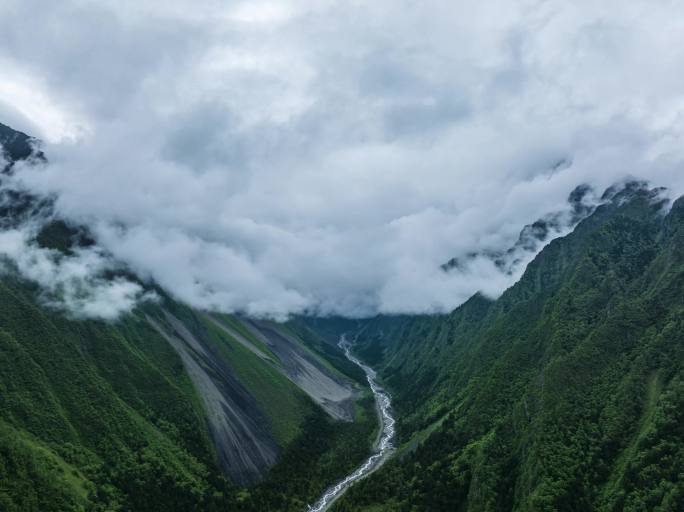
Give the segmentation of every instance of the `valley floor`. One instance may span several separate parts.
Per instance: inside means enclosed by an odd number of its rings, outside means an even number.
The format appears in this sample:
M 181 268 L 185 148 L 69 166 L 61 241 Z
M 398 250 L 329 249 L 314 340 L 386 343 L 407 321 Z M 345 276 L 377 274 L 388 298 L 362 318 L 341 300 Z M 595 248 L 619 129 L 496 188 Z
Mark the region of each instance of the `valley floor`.
M 381 388 L 377 381 L 377 375 L 374 370 L 360 361 L 351 354 L 352 345 L 342 334 L 338 345 L 344 352 L 347 359 L 355 364 L 363 370 L 366 376 L 370 387 L 374 396 L 379 423 L 378 436 L 374 445 L 374 453 L 360 466 L 339 482 L 329 488 L 314 505 L 308 507 L 308 512 L 323 512 L 329 509 L 333 503 L 358 481 L 368 476 L 378 469 L 387 461 L 393 449 L 393 441 L 395 434 L 395 420 L 392 414 L 391 405 L 391 396 Z

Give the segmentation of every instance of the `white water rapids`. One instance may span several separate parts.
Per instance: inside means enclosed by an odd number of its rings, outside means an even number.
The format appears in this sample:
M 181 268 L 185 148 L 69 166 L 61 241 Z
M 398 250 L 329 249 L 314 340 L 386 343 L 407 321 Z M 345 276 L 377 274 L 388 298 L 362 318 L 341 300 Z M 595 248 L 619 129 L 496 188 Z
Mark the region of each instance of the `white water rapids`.
M 392 441 L 395 434 L 395 420 L 391 414 L 391 397 L 376 381 L 376 372 L 370 367 L 364 364 L 351 354 L 351 343 L 342 335 L 338 345 L 344 352 L 347 359 L 362 368 L 365 373 L 372 392 L 373 392 L 378 410 L 381 430 L 381 436 L 374 453 L 360 466 L 338 483 L 328 488 L 325 492 L 313 506 L 309 505 L 307 512 L 322 512 L 328 509 L 332 502 L 340 496 L 356 482 L 369 474 L 382 465 L 393 448 Z

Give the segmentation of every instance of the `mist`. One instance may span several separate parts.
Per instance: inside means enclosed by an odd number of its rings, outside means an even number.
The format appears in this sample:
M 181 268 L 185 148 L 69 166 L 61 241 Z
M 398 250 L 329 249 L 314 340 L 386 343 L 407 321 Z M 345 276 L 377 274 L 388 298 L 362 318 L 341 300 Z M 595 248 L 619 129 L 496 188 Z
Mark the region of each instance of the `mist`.
M 76 281 L 78 291 L 47 300 L 79 315 L 111 318 L 133 307 L 145 295 L 138 284 L 124 280 L 108 283 L 100 278 L 105 268 L 125 266 L 145 281 L 156 282 L 176 298 L 200 308 L 279 318 L 298 313 L 358 317 L 379 314 L 448 312 L 478 291 L 494 297 L 513 284 L 542 245 L 525 254 L 521 264 L 506 272 L 484 258 L 459 271 L 443 272 L 443 263 L 474 252 L 506 250 L 514 244 L 524 226 L 552 212 L 569 212 L 568 193 L 584 182 L 599 193 L 611 184 L 633 177 L 667 188 L 672 199 L 684 193 L 684 93 L 684 7 L 671 2 L 493 1 L 473 3 L 437 1 L 195 2 L 7 0 L 0 5 L 0 115 L 41 139 L 49 164 L 17 166 L 12 186 L 55 198 L 55 214 L 90 229 L 99 249 L 62 259 L 33 247 L 22 230 L 0 236 L 0 250 L 27 278 L 46 283 L 47 295 Z

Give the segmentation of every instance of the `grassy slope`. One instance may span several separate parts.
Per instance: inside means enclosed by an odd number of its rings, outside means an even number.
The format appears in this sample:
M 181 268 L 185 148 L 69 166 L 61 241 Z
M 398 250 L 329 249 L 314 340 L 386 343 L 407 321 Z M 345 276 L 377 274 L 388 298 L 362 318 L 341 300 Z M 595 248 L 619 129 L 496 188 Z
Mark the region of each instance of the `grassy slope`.
M 416 318 L 391 332 L 398 337 L 392 344 L 371 326 L 359 340 L 385 365 L 383 375 L 395 393 L 402 440 L 413 448 L 353 490 L 335 508 L 340 511 L 401 510 L 672 510 L 684 508 L 684 431 L 682 426 L 684 363 L 684 203 L 680 200 L 665 219 L 644 192 L 632 200 L 603 207 L 567 237 L 550 244 L 530 266 L 522 280 L 494 303 L 477 297 L 450 315 L 437 319 Z

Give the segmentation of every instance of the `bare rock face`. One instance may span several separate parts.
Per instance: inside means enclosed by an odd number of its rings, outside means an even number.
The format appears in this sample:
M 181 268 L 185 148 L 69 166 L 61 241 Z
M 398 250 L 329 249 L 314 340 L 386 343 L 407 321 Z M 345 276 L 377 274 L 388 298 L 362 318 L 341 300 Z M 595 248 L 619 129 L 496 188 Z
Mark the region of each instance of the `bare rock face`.
M 530 224 L 523 227 L 515 244 L 507 250 L 485 250 L 474 252 L 470 252 L 462 256 L 452 258 L 440 267 L 444 272 L 459 271 L 467 271 L 471 263 L 478 258 L 484 258 L 492 261 L 501 272 L 511 275 L 526 261 L 553 238 L 571 230 L 574 226 L 593 212 L 597 202 L 592 188 L 588 185 L 583 184 L 576 187 L 569 195 L 567 201 L 569 209 L 564 211 L 552 212 Z
M 349 380 L 339 375 L 328 367 L 316 356 L 307 350 L 284 330 L 279 328 L 271 322 L 249 319 L 242 319 L 243 324 L 247 326 L 254 335 L 261 339 L 278 358 L 278 366 L 285 375 L 325 410 L 329 415 L 338 420 L 349 421 L 354 421 L 354 399 L 356 395 L 355 389 Z
M 204 403 L 210 430 L 222 468 L 232 481 L 242 485 L 249 485 L 259 480 L 267 470 L 276 462 L 279 450 L 275 440 L 267 428 L 268 423 L 254 399 L 212 348 L 199 337 L 194 335 L 180 320 L 167 311 L 164 311 L 164 318 L 147 317 L 148 322 L 173 346 L 180 356 L 187 372 Z
M 202 335 L 167 310 L 156 316 L 147 315 L 147 321 L 164 337 L 180 356 L 185 368 L 204 404 L 210 429 L 219 459 L 225 473 L 236 483 L 246 485 L 256 483 L 277 460 L 280 449 L 269 426 L 269 421 L 253 396 L 228 366 L 223 358 Z M 328 366 L 317 356 L 308 350 L 284 328 L 272 322 L 243 318 L 236 318 L 253 337 L 269 349 L 267 353 L 218 316 L 205 314 L 207 319 L 267 364 L 277 370 L 309 396 L 335 420 L 354 421 L 354 400 L 358 393 L 352 382 Z

